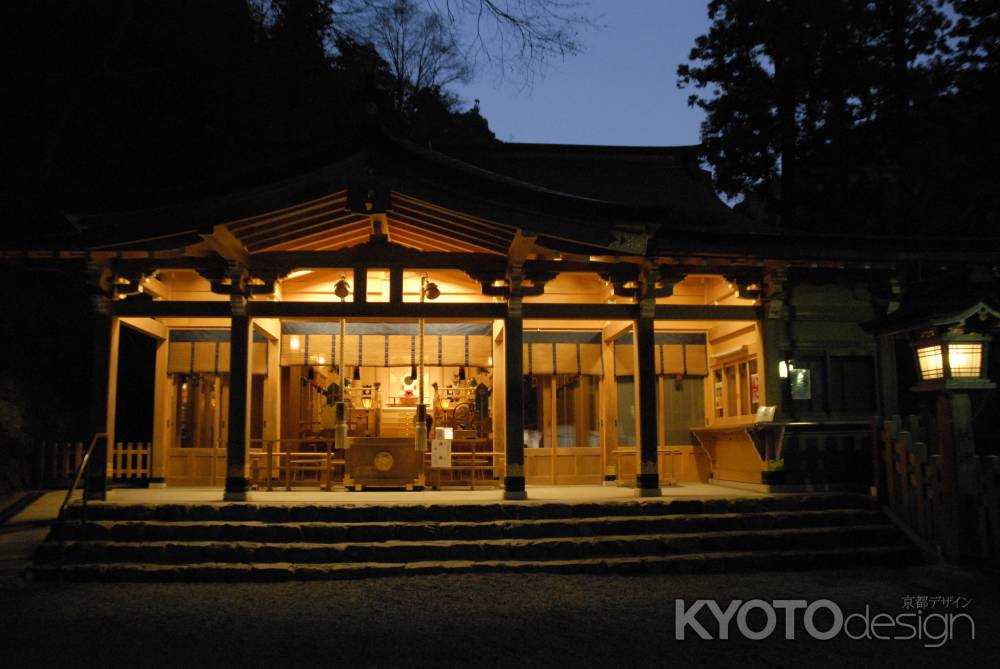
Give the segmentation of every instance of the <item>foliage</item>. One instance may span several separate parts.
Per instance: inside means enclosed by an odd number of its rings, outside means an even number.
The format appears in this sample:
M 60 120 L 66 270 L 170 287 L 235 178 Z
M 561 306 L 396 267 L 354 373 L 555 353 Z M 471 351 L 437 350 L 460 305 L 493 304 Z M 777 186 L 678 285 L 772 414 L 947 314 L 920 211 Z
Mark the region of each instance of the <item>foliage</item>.
M 501 76 L 514 75 L 528 83 L 551 61 L 580 53 L 582 49 L 580 34 L 592 28 L 594 22 L 583 12 L 588 2 L 577 0 L 413 0 L 404 4 L 412 5 L 414 11 L 437 22 L 471 66 L 479 56 Z M 335 28 L 338 34 L 363 41 L 367 38 L 369 26 L 377 21 L 380 14 L 391 13 L 398 0 L 327 0 L 339 19 Z
M 393 102 L 396 111 L 414 113 L 414 95 L 457 82 L 469 82 L 473 69 L 462 52 L 456 32 L 437 14 L 421 10 L 414 0 L 395 0 L 389 4 L 376 8 L 370 30 L 370 41 L 384 54 L 395 84 Z
M 62 272 L 25 272 L 9 266 L 0 268 L 0 298 L 7 307 L 4 318 L 0 320 L 0 338 L 4 343 L 0 355 L 0 438 L 7 444 L 22 444 L 33 439 L 78 438 L 87 431 L 89 414 L 90 366 L 93 359 L 89 300 L 86 290 Z M 43 301 L 47 308 L 42 310 L 38 305 Z
M 998 210 L 974 205 L 986 198 L 995 203 L 997 143 L 976 139 L 984 132 L 995 137 L 996 95 L 996 2 L 957 2 L 954 21 L 937 0 L 830 0 L 804 3 L 793 0 L 710 0 L 708 10 L 712 23 L 708 33 L 697 38 L 688 63 L 678 67 L 678 86 L 694 88 L 688 101 L 707 112 L 701 133 L 707 161 L 712 165 L 720 192 L 743 199 L 743 210 L 759 212 L 778 225 L 832 231 L 906 232 L 915 229 L 938 230 L 947 223 L 970 233 L 993 230 Z
M 7 60 L 3 85 L 12 104 L 4 131 L 5 154 L 14 175 L 1 186 L 4 212 L 31 225 L 11 226 L 3 234 L 36 237 L 41 231 L 69 229 L 63 211 L 102 211 L 169 203 L 237 189 L 310 168 L 363 136 L 365 102 L 380 101 L 382 123 L 418 143 L 492 141 L 494 137 L 477 107 L 464 110 L 446 86 L 469 78 L 479 53 L 503 70 L 535 71 L 551 56 L 579 51 L 574 29 L 584 22 L 572 13 L 578 3 L 547 0 L 236 0 L 156 3 L 68 0 L 52 7 L 47 3 L 7 3 L 1 11 Z

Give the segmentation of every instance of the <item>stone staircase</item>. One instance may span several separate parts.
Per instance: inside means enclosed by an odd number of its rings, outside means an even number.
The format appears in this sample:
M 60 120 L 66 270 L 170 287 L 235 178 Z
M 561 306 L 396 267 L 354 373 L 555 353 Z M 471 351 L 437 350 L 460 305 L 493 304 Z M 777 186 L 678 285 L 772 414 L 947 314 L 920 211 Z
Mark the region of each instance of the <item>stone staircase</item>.
M 709 572 L 764 569 L 776 570 L 908 564 L 920 561 L 920 552 L 862 496 L 827 494 L 760 498 L 644 500 L 594 503 L 517 502 L 447 505 L 278 505 L 274 504 L 156 505 L 89 504 L 86 522 L 79 522 L 79 507 L 72 507 L 65 530 L 64 577 L 70 580 L 274 580 L 352 578 L 382 575 L 490 571 L 534 571 L 584 573 L 629 572 Z M 38 580 L 57 579 L 58 544 L 50 537 L 38 550 L 34 572 Z

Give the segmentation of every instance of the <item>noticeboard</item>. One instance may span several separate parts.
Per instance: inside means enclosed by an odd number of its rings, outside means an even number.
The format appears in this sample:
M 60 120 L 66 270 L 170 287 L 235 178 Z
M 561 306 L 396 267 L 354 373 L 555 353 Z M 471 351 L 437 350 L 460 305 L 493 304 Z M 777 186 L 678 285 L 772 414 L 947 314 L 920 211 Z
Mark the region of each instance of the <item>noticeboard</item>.
M 435 429 L 435 435 L 431 442 L 431 468 L 442 468 L 451 466 L 451 447 L 453 435 L 453 429 L 439 427 Z

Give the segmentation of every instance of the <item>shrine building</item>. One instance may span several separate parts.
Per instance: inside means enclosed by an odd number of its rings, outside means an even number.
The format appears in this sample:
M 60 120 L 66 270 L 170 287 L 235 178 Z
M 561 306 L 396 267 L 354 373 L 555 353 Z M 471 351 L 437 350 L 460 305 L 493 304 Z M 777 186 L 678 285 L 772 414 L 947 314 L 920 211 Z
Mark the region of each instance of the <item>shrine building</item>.
M 97 498 L 121 472 L 124 446 L 115 436 L 120 370 L 134 364 L 155 364 L 151 440 L 143 452 L 143 477 L 152 485 L 218 487 L 220 500 L 246 500 L 251 491 L 299 488 L 346 490 L 497 487 L 506 499 L 530 499 L 533 485 L 623 486 L 653 497 L 665 486 L 705 483 L 749 490 L 868 490 L 873 470 L 872 418 L 890 412 L 898 399 L 896 341 L 869 328 L 899 306 L 901 278 L 916 261 L 958 265 L 995 262 L 995 252 L 960 244 L 933 246 L 913 240 L 771 230 L 733 212 L 715 194 L 696 147 L 647 148 L 499 143 L 476 146 L 423 148 L 381 132 L 358 146 L 335 153 L 320 167 L 245 190 L 161 208 L 81 216 L 77 233 L 47 247 L 4 252 L 7 260 L 78 263 L 92 286 L 96 323 L 94 432 L 108 435 L 93 453 L 98 466 L 86 485 Z M 125 327 L 155 341 L 155 362 L 129 360 L 119 343 Z

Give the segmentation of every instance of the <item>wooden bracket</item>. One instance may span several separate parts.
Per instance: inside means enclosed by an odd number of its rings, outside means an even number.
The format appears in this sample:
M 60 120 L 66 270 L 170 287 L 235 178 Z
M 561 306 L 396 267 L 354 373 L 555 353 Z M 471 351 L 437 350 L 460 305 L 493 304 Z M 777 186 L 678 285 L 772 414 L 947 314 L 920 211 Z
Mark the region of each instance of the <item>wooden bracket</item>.
M 529 254 L 535 251 L 535 244 L 537 236 L 525 236 L 519 228 L 515 233 L 507 255 L 507 264 L 508 268 L 517 267 L 523 267 L 524 263 L 527 259 Z
M 724 278 L 735 286 L 739 297 L 745 299 L 758 299 L 761 295 L 762 291 L 763 279 L 761 272 L 752 270 L 739 270 L 737 271 L 728 271 L 723 274 Z
M 244 267 L 249 267 L 249 253 L 242 243 L 228 228 L 224 223 L 213 226 L 213 233 L 201 236 L 209 246 L 221 257 L 232 263 L 236 263 Z

